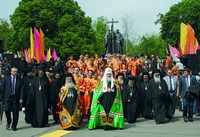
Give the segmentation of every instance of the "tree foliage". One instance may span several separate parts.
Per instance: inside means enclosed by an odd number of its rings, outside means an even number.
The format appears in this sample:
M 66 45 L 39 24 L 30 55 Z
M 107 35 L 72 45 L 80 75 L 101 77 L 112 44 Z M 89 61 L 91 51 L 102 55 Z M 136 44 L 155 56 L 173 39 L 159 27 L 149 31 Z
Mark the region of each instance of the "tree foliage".
M 0 39 L 4 41 L 6 40 L 7 36 L 8 35 L 10 31 L 10 27 L 9 23 L 5 20 L 4 19 L 0 19 Z
M 138 45 L 133 47 L 132 54 L 137 55 L 135 54 L 139 55 L 142 54 L 146 55 L 150 54 L 150 55 L 154 54 L 152 55 L 158 55 L 162 58 L 163 58 L 167 55 L 166 54 L 167 43 L 162 39 L 160 35 L 150 34 L 152 35 L 147 35 L 142 37 L 141 40 Z
M 6 48 L 13 51 L 19 50 L 22 48 L 28 48 L 30 45 L 29 32 L 30 34 L 29 28 L 34 26 L 42 29 L 45 36 L 45 43 L 46 49 L 49 47 L 56 48 L 59 53 L 64 57 L 71 55 L 77 57 L 81 54 L 86 54 L 84 53 L 93 54 L 97 49 L 95 45 L 96 41 L 95 34 L 91 24 L 92 23 L 91 18 L 85 16 L 85 13 L 81 9 L 76 1 L 72 0 L 22 0 L 19 4 L 14 13 L 10 18 L 12 27 L 6 42 Z
M 108 25 L 107 20 L 108 19 L 102 16 L 98 18 L 96 18 L 98 19 L 93 22 L 93 28 L 95 32 L 96 41 L 95 46 L 95 51 L 98 51 L 95 53 L 100 54 L 104 53 L 105 48 L 104 41 L 103 41 L 106 34 L 106 30 L 107 31 L 109 26 Z
M 159 14 L 159 19 L 155 22 L 161 24 L 161 28 L 160 28 L 162 36 L 162 37 L 166 42 L 177 46 L 180 40 L 180 23 L 182 22 L 186 24 L 189 23 L 193 28 L 196 33 L 197 40 L 198 39 L 200 39 L 200 33 L 197 32 L 200 32 L 200 11 L 199 13 L 200 2 L 196 0 L 182 0 L 182 2 L 179 2 L 179 3 L 172 6 L 169 11 L 165 14 Z

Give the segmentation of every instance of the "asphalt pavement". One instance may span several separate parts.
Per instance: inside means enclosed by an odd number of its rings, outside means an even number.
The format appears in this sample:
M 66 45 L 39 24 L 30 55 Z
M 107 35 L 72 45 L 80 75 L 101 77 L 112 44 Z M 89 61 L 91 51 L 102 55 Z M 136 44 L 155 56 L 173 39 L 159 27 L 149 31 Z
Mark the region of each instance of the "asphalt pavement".
M 116 130 L 105 131 L 102 129 L 89 130 L 87 127 L 88 123 L 87 119 L 84 120 L 80 129 L 70 132 L 63 130 L 59 124 L 53 124 L 53 119 L 51 114 L 49 117 L 49 127 L 39 128 L 32 128 L 31 125 L 25 123 L 24 118 L 24 113 L 20 110 L 19 120 L 17 128 L 17 131 L 12 131 L 12 129 L 7 130 L 6 128 L 6 124 L 5 113 L 3 118 L 2 125 L 0 125 L 0 137 L 57 137 L 61 136 L 66 137 L 128 137 L 132 136 L 139 137 L 200 137 L 200 116 L 194 116 L 194 122 L 189 122 L 185 123 L 183 120 L 182 116 L 182 112 L 181 112 L 177 110 L 175 115 L 173 119 L 171 121 L 167 120 L 164 124 L 161 124 L 157 125 L 154 120 L 147 120 L 143 118 L 141 118 L 137 119 L 136 123 L 131 124 L 127 123 L 125 123 L 125 127 L 124 129 Z

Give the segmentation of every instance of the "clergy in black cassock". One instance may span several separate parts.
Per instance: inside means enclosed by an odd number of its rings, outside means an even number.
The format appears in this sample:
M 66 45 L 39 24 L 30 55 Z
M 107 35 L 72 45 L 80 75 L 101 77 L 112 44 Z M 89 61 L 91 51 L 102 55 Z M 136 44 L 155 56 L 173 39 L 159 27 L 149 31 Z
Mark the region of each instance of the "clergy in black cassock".
M 137 112 L 138 103 L 139 99 L 138 92 L 138 87 L 136 82 L 136 78 L 134 76 L 130 75 L 127 78 L 126 85 L 124 85 L 123 90 L 122 96 L 123 96 L 124 109 L 125 117 L 128 123 L 132 123 L 136 121 L 138 115 Z
M 32 68 L 26 68 L 25 72 L 24 72 L 25 74 L 22 79 L 24 84 L 24 100 L 23 107 L 25 107 L 25 122 L 29 124 L 30 124 L 31 120 L 31 110 L 30 110 L 31 108 L 27 106 L 27 102 L 28 98 L 31 85 L 32 84 L 33 76 Z
M 153 78 L 149 83 L 147 89 L 148 87 L 148 89 L 150 93 L 152 105 L 153 105 L 153 109 L 155 114 L 155 118 L 156 124 L 160 124 L 160 123 L 164 122 L 166 115 L 166 105 L 167 99 L 169 95 L 168 94 L 168 88 L 166 82 L 162 79 L 160 75 L 160 71 L 158 70 L 154 70 L 152 74 Z
M 28 106 L 31 107 L 31 125 L 34 127 L 48 127 L 48 110 L 50 107 L 50 85 L 49 81 L 45 75 L 44 76 L 44 71 L 43 69 L 39 69 L 38 74 L 38 76 L 35 76 L 33 79 L 27 103 Z
M 152 111 L 152 107 L 150 95 L 149 91 L 147 87 L 148 87 L 148 84 L 150 80 L 150 76 L 148 72 L 143 72 L 142 77 L 142 82 L 140 84 L 140 93 L 141 91 L 140 95 L 141 109 L 140 108 L 142 116 L 147 119 L 152 119 L 153 115 Z
M 55 73 L 55 78 L 53 80 L 51 84 L 51 96 L 52 110 L 53 114 L 54 124 L 57 124 L 59 120 L 59 117 L 57 113 L 56 115 L 56 111 L 58 99 L 58 95 L 62 86 L 61 74 L 58 72 Z

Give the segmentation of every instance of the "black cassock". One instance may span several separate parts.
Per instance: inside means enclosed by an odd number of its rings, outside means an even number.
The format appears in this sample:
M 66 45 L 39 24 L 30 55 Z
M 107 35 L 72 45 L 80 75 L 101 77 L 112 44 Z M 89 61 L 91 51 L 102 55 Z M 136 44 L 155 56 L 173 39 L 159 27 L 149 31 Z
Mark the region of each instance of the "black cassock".
M 52 107 L 53 117 L 55 122 L 58 122 L 59 118 L 58 113 L 57 115 L 56 111 L 58 100 L 58 95 L 62 86 L 62 82 L 61 79 L 54 79 L 51 84 L 51 99 Z
M 24 78 L 23 76 L 24 90 L 24 100 L 23 104 L 25 108 L 25 119 L 26 123 L 30 124 L 31 120 L 31 108 L 27 106 L 27 102 L 29 94 L 30 88 L 32 83 L 32 79 L 34 78 L 26 76 Z
M 63 103 L 71 116 L 73 116 L 74 110 L 76 106 L 76 102 L 78 94 L 77 96 L 77 90 L 74 88 L 69 88 L 69 90 Z
M 166 115 L 166 106 L 168 95 L 168 88 L 166 83 L 162 78 L 161 81 L 159 84 L 154 81 L 154 79 L 151 79 L 149 83 L 147 89 L 148 87 L 149 93 L 150 91 L 151 100 L 153 107 L 153 108 L 155 115 L 155 119 L 156 123 L 160 123 L 164 122 Z
M 138 100 L 139 102 L 138 93 L 138 89 L 137 84 L 134 84 L 132 87 L 127 84 L 125 84 L 123 88 L 123 94 L 122 92 L 124 107 L 124 115 L 128 123 L 132 123 L 136 121 L 138 114 L 137 115 Z M 127 101 L 130 99 L 130 102 Z
M 48 108 L 50 108 L 50 85 L 49 80 L 45 77 L 42 78 L 42 79 L 38 77 L 34 77 L 32 83 L 30 90 L 29 97 L 27 103 L 28 106 L 31 107 L 31 125 L 34 127 L 44 127 L 48 125 Z
M 148 119 L 152 119 L 153 115 L 152 110 L 152 105 L 150 95 L 150 93 L 147 87 L 148 86 L 148 82 L 147 84 L 143 82 L 140 84 L 141 98 L 140 97 L 141 106 L 141 113 L 144 118 Z
M 115 84 L 113 88 L 114 90 L 115 91 L 105 92 L 104 92 L 100 98 L 98 99 L 100 100 L 98 100 L 103 107 L 105 111 L 107 116 L 108 116 L 114 101 L 116 94 L 116 87 Z M 105 130 L 109 129 L 113 129 L 113 127 L 107 125 L 103 127 Z M 111 87 L 111 85 L 109 82 L 108 87 Z

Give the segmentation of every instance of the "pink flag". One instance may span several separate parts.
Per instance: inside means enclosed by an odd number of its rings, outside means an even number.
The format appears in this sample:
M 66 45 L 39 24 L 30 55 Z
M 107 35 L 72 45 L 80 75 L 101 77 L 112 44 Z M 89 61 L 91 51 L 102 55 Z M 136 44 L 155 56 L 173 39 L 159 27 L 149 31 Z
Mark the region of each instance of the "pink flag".
M 176 53 L 178 56 L 179 52 L 176 48 L 172 47 L 169 43 L 168 47 L 169 45 L 170 56 L 173 58 Z
M 25 49 L 24 51 L 25 55 L 25 59 L 29 64 L 30 62 L 30 50 L 29 49 Z
M 178 45 L 179 55 L 181 58 L 183 56 L 182 51 L 180 46 L 180 42 Z
M 47 58 L 44 54 L 42 59 L 43 59 L 45 62 Z
M 28 58 L 26 48 L 24 51 L 25 57 L 25 59 L 28 63 Z
M 190 54 L 195 54 L 194 51 L 192 43 L 190 45 Z
M 37 29 L 34 27 L 34 55 L 37 61 L 37 63 L 40 63 L 40 35 Z
M 54 58 L 55 61 L 57 58 L 57 54 L 55 48 L 52 53 L 52 57 Z

